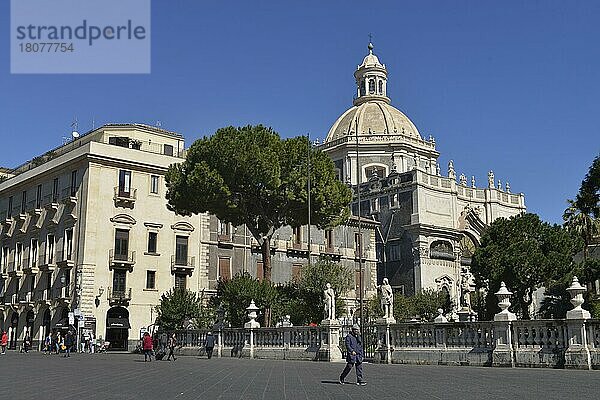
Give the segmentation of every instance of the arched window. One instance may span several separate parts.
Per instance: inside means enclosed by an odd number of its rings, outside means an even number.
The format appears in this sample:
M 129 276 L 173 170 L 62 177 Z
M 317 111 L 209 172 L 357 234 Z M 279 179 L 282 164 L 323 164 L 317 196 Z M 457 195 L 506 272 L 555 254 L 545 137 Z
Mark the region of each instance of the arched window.
M 375 80 L 373 79 L 369 79 L 369 94 L 375 94 Z
M 360 92 L 361 96 L 364 96 L 366 93 L 365 85 L 365 81 L 363 81 L 365 80 L 361 81 L 360 88 Z
M 383 81 L 379 81 L 379 94 L 383 94 Z

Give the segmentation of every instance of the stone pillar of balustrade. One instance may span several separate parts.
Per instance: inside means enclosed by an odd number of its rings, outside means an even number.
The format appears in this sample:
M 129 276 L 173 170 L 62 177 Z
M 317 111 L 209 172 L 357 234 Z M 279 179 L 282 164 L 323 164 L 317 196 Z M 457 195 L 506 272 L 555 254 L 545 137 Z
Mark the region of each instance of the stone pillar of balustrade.
M 341 326 L 340 322 L 336 319 L 326 319 L 321 322 L 321 343 L 317 355 L 317 359 L 321 361 L 338 362 L 343 362 L 342 355 L 339 347 Z
M 291 329 L 293 325 L 292 324 L 290 320 L 290 315 L 285 315 L 285 316 L 282 322 L 281 327 L 284 329 L 283 334 L 284 343 L 284 347 L 287 351 L 290 347 L 291 341 Z
M 254 300 L 251 300 L 251 304 L 246 309 L 248 312 L 248 318 L 251 320 L 245 323 L 244 327 L 250 330 L 249 339 L 249 347 L 250 345 L 249 354 L 251 359 L 254 358 L 254 329 L 260 328 L 260 323 L 256 322 L 257 315 L 257 311 L 260 309 L 255 305 Z
M 381 317 L 376 320 L 376 324 L 378 341 L 378 345 L 375 357 L 376 362 L 391 364 L 392 362 L 392 348 L 390 330 L 390 325 L 396 323 L 395 318 L 391 317 Z
M 567 348 L 565 352 L 565 368 L 580 369 L 592 369 L 591 364 L 590 345 L 588 341 L 591 337 L 587 331 L 588 327 L 587 322 L 591 317 L 590 312 L 581 308 L 584 302 L 583 295 L 587 289 L 579 283 L 577 277 L 573 277 L 572 285 L 567 290 L 571 297 L 571 302 L 574 307 L 572 310 L 567 311 Z
M 514 358 L 514 352 L 512 340 L 512 321 L 517 320 L 516 315 L 508 310 L 511 304 L 510 297 L 513 294 L 507 288 L 504 282 L 501 282 L 501 286 L 498 292 L 495 293 L 499 301 L 498 305 L 502 311 L 494 315 L 494 323 L 493 327 L 494 333 L 495 343 L 492 355 L 492 366 L 503 366 L 514 367 L 515 363 Z

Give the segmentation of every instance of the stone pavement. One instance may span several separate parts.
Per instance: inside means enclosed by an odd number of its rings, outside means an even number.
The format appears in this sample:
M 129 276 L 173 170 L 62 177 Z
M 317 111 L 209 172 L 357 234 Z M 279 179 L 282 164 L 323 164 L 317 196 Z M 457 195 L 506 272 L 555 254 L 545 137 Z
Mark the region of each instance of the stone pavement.
M 10 352 L 0 356 L 0 399 L 182 399 L 459 399 L 593 399 L 600 398 L 599 384 L 600 371 L 583 371 L 540 369 L 510 369 L 496 368 L 365 364 L 364 371 L 368 386 L 339 385 L 336 381 L 344 364 L 337 363 L 237 359 L 227 358 L 209 360 L 197 357 L 180 357 L 175 361 L 155 361 L 145 364 L 141 355 L 121 354 L 72 355 L 68 360 L 60 356 L 35 353 L 23 354 Z M 352 372 L 349 378 L 355 378 Z

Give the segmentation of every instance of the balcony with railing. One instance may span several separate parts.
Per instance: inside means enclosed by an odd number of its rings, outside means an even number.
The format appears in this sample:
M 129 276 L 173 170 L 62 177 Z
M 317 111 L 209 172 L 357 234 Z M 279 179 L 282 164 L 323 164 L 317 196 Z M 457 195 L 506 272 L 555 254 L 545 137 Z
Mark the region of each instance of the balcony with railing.
M 114 189 L 114 194 L 113 199 L 116 206 L 133 207 L 135 203 L 137 195 L 137 189 L 133 188 L 128 188 L 130 189 L 125 191 L 123 187 L 115 186 Z
M 307 256 L 309 252 L 308 246 L 307 244 L 303 242 L 299 243 L 294 240 L 286 241 L 286 245 L 287 253 L 293 256 Z
M 53 193 L 55 194 L 48 194 L 44 196 L 43 200 L 43 204 L 45 208 L 54 210 L 58 209 L 59 197 L 57 193 Z
M 109 269 L 118 268 L 125 268 L 132 272 L 134 266 L 136 262 L 136 251 L 129 251 L 125 253 L 121 253 L 117 252 L 113 249 L 109 249 Z
M 118 306 L 116 305 L 124 306 L 128 306 L 131 299 L 131 295 L 132 291 L 131 287 L 127 288 L 121 288 L 107 287 L 107 295 L 110 306 Z
M 69 286 L 65 286 L 55 289 L 54 294 L 54 298 L 51 300 L 55 300 L 58 303 L 62 305 L 68 304 L 71 298 L 70 293 Z
M 43 305 L 51 305 L 52 297 L 52 290 L 47 288 L 48 289 L 41 290 L 37 292 L 38 294 L 35 299 L 38 304 Z
M 18 262 L 16 262 L 13 260 L 8 262 L 7 271 L 8 269 L 8 275 L 12 277 L 21 277 L 23 276 L 22 265 L 22 261 Z
M 172 255 L 171 260 L 171 269 L 172 273 L 185 273 L 191 275 L 194 269 L 195 265 L 195 257 L 179 257 L 175 255 Z
M 38 263 L 38 259 L 37 257 L 33 257 L 31 258 L 27 258 L 23 260 L 23 272 L 26 274 L 37 274 L 39 271 Z
M 76 205 L 77 201 L 77 188 L 73 188 L 69 187 L 68 188 L 64 188 L 61 192 L 61 201 L 65 203 L 65 204 Z
M 74 257 L 72 251 L 66 251 L 62 250 L 64 251 L 59 251 L 57 254 L 56 265 L 60 268 L 72 268 L 74 265 Z
M 33 308 L 34 304 L 33 292 L 23 292 L 25 293 L 20 293 L 18 296 L 18 301 L 20 306 L 28 309 Z
M 55 252 L 50 252 L 47 254 L 41 254 L 39 257 L 39 261 L 38 266 L 39 270 L 49 272 L 54 271 L 56 267 L 56 259 L 54 253 Z

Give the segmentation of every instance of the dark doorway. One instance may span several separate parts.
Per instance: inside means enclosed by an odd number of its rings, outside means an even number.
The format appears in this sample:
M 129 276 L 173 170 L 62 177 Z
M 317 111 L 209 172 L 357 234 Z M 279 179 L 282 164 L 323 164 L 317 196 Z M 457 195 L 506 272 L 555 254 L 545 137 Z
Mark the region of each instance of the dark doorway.
M 10 326 L 11 332 L 9 345 L 9 349 L 11 349 L 15 350 L 17 347 L 18 327 L 19 323 L 19 315 L 17 312 L 13 312 L 11 316 L 11 324 Z
M 123 307 L 113 307 L 107 311 L 106 330 L 106 341 L 110 342 L 109 350 L 114 350 L 123 351 L 128 350 L 128 335 L 130 326 L 129 321 L 129 313 L 127 309 Z

